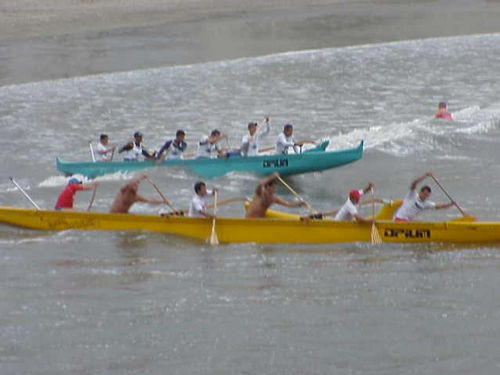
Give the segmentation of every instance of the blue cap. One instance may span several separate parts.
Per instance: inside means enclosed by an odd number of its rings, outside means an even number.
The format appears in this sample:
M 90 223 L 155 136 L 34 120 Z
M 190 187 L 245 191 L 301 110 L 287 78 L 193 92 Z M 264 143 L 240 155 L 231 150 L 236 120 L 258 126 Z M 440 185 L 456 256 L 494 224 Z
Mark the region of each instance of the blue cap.
M 82 181 L 76 178 L 71 178 L 68 182 L 68 184 L 82 184 Z

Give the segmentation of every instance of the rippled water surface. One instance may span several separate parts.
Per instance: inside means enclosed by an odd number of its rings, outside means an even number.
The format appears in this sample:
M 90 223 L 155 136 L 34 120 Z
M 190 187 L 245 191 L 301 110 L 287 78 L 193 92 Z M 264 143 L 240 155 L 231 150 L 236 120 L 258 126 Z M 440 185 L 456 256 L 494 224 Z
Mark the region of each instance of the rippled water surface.
M 167 235 L 136 232 L 38 232 L 0 226 L 0 369 L 2 374 L 132 373 L 171 374 L 470 374 L 497 374 L 500 370 L 499 245 L 384 245 L 356 244 L 308 245 L 224 245 L 213 248 L 199 242 Z M 230 136 L 230 144 L 236 147 L 249 122 L 271 115 L 272 134 L 263 143 L 270 146 L 285 122 L 294 123 L 296 138 L 331 139 L 330 149 L 350 147 L 364 139 L 366 148 L 362 161 L 322 173 L 292 177 L 289 181 L 313 206 L 332 210 L 343 203 L 346 192 L 373 180 L 378 196 L 397 199 L 406 193 L 411 179 L 431 169 L 462 207 L 482 220 L 499 220 L 496 188 L 500 182 L 498 142 L 500 119 L 499 81 L 500 61 L 500 35 L 485 35 L 289 53 L 256 58 L 101 75 L 0 87 L 0 124 L 5 141 L 2 147 L 0 205 L 29 206 L 7 177 L 12 175 L 41 207 L 51 208 L 66 179 L 55 171 L 55 155 L 72 160 L 90 160 L 88 142 L 106 131 L 114 144 L 124 144 L 136 130 L 143 131 L 145 144 L 155 150 L 179 128 L 186 130 L 189 153 L 200 136 L 217 127 Z M 152 169 L 149 175 L 175 205 L 187 208 L 197 177 L 181 169 Z M 220 188 L 222 198 L 251 195 L 258 178 L 245 174 L 233 174 L 207 182 Z M 118 174 L 102 177 L 93 209 L 106 212 L 128 175 Z M 456 121 L 446 124 L 432 118 L 439 101 L 447 101 Z M 455 209 L 425 214 L 425 218 L 436 220 L 459 216 Z M 221 207 L 221 215 L 242 216 L 243 208 L 237 204 Z M 75 206 L 85 210 L 91 197 L 89 192 L 78 192 Z M 156 213 L 159 207 L 137 204 L 132 211 Z M 433 200 L 440 202 L 448 198 L 433 184 Z M 143 184 L 140 192 L 147 197 L 157 194 L 151 186 Z M 284 188 L 278 192 L 287 199 L 294 199 Z

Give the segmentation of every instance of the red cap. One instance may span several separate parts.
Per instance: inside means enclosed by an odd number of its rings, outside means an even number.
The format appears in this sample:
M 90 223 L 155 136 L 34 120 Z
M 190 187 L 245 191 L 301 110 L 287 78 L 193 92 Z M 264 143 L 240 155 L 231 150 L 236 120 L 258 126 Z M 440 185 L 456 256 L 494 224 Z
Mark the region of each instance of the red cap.
M 361 192 L 360 194 L 359 190 L 351 190 L 349 193 L 349 197 L 351 198 L 355 198 L 359 200 L 361 197 Z

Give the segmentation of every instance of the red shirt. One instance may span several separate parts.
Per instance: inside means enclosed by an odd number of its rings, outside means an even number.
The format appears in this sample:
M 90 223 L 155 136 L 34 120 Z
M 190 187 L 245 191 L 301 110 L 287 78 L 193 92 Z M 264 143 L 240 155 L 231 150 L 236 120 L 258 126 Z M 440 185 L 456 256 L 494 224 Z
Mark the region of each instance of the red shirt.
M 56 203 L 55 208 L 55 209 L 68 208 L 73 208 L 74 196 L 77 190 L 83 190 L 83 186 L 80 184 L 68 184 L 63 190 L 60 194 Z
M 453 121 L 452 114 L 445 109 L 440 109 L 436 115 L 436 118 L 440 118 L 449 121 Z

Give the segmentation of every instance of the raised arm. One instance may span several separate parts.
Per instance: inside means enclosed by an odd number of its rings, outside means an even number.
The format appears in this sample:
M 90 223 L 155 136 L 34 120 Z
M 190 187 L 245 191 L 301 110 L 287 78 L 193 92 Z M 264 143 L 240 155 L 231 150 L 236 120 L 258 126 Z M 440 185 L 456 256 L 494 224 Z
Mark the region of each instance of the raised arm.
M 368 182 L 368 183 L 363 190 L 363 194 L 365 194 L 369 192 L 370 190 L 374 188 L 374 184 L 372 182 Z
M 417 178 L 413 181 L 412 182 L 410 186 L 410 190 L 415 190 L 418 184 L 422 182 L 424 179 L 433 175 L 430 171 Z
M 265 136 L 270 132 L 269 117 L 266 117 L 263 125 L 260 129 L 259 128 L 257 133 L 256 131 L 256 135 L 259 137 L 263 137 Z
M 275 172 L 274 173 L 260 180 L 260 181 L 255 190 L 255 194 L 258 196 L 260 196 L 265 185 L 266 185 L 270 182 L 277 179 L 279 177 L 279 173 Z

